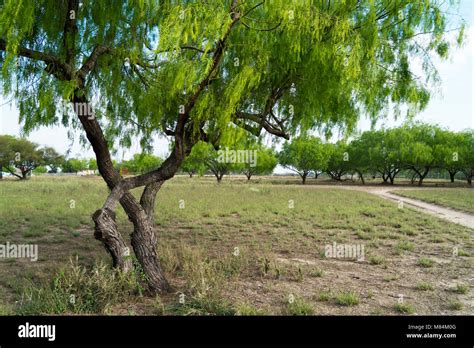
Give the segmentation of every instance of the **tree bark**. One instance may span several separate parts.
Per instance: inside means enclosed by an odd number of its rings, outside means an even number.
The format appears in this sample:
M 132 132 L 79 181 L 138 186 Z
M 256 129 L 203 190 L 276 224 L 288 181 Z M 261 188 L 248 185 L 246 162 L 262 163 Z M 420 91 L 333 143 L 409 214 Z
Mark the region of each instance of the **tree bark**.
M 417 173 L 419 172 L 415 172 L 412 177 L 411 180 L 411 184 L 413 185 L 415 180 L 415 176 L 420 174 Z
M 154 182 L 145 186 L 145 188 L 141 196 L 140 204 L 143 208 L 148 216 L 152 225 L 154 222 L 154 216 L 156 196 L 158 192 L 164 183 L 166 181 L 162 181 Z
M 448 170 L 450 177 L 450 182 L 453 183 L 454 183 L 455 179 L 456 172 L 454 171 L 452 171 Z
M 357 170 L 357 172 L 359 176 L 359 177 L 361 180 L 363 185 L 365 185 L 365 181 L 363 175 L 361 171 Z
M 307 173 L 303 173 L 303 175 L 301 175 L 302 180 L 302 184 L 305 185 L 306 181 Z
M 139 206 L 132 209 L 130 216 L 134 225 L 134 231 L 132 234 L 131 243 L 135 254 L 146 276 L 149 288 L 154 292 L 168 292 L 172 290 L 166 278 L 163 270 L 160 264 L 156 249 L 157 245 L 157 239 L 150 219 L 143 208 Z
M 125 190 L 120 199 L 121 204 L 134 226 L 134 231 L 132 234 L 132 246 L 136 256 L 147 278 L 147 282 L 150 290 L 159 292 L 164 291 L 169 291 L 170 287 L 166 279 L 163 271 L 159 263 L 156 248 L 156 239 L 151 222 L 145 210 L 149 210 L 151 206 L 154 207 L 154 198 L 153 191 L 157 191 L 158 184 L 154 182 L 146 186 L 144 192 L 144 196 L 142 200 L 144 207 L 139 204 L 132 194 Z M 95 118 L 85 117 L 78 115 L 83 127 L 96 155 L 99 171 L 110 189 L 114 192 L 114 189 L 125 182 L 113 166 L 108 146 L 99 124 Z M 116 225 L 111 220 L 110 213 L 97 213 L 96 218 L 96 235 L 101 237 L 104 232 L 109 233 L 100 239 L 104 244 L 106 248 L 112 255 L 113 259 L 117 260 L 117 266 L 121 266 L 120 261 L 123 257 L 118 246 L 126 245 L 121 236 L 116 229 Z M 88 102 L 85 98 L 75 96 L 72 102 Z M 113 203 L 113 197 L 108 196 L 109 198 Z M 124 263 L 125 271 L 127 266 Z
M 130 251 L 128 247 L 118 231 L 115 218 L 116 218 L 115 212 L 106 208 L 97 210 L 93 215 L 92 218 L 95 223 L 95 230 L 94 237 L 103 243 L 106 249 L 110 254 L 112 258 L 114 267 L 118 268 L 124 272 L 129 272 L 133 267 L 132 261 L 130 257 Z
M 464 172 L 463 172 L 466 178 L 468 185 L 470 185 L 471 187 L 472 183 L 472 173 Z
M 425 177 L 426 177 L 429 172 L 430 168 L 426 168 L 424 172 L 422 173 L 424 174 L 419 173 L 419 179 L 418 186 L 422 186 L 423 181 Z

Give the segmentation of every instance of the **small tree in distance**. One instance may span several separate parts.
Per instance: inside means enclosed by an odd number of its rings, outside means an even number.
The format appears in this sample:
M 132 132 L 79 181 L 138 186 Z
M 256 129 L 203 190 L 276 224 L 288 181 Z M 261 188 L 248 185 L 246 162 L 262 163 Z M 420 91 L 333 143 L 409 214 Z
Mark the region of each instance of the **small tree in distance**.
M 312 136 L 302 136 L 295 138 L 290 142 L 285 142 L 278 156 L 279 162 L 282 166 L 295 172 L 302 178 L 302 184 L 305 184 L 307 176 L 312 172 L 316 172 L 325 170 L 328 162 L 328 145 L 322 143 L 320 139 Z

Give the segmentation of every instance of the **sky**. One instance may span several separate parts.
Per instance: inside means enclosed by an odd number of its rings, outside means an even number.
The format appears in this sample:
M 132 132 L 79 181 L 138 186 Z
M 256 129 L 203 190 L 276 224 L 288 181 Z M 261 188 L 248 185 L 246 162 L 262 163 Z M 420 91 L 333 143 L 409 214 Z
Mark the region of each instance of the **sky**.
M 466 41 L 463 47 L 454 50 L 448 60 L 442 61 L 436 58 L 433 60 L 442 80 L 440 90 L 432 94 L 428 107 L 417 115 L 414 119 L 429 123 L 434 123 L 454 131 L 459 131 L 469 128 L 474 128 L 474 98 L 473 91 L 474 72 L 473 68 L 474 54 L 474 0 L 460 0 L 459 14 L 466 20 Z M 67 130 L 63 127 L 42 127 L 32 132 L 27 136 L 30 140 L 44 146 L 53 146 L 60 154 L 70 150 L 70 156 L 75 157 L 90 158 L 95 156 L 90 148 L 83 148 L 79 143 L 78 133 L 73 143 L 68 139 Z M 21 127 L 18 123 L 18 110 L 15 104 L 0 95 L 0 134 L 8 134 L 17 136 L 21 135 Z M 169 150 L 167 139 L 157 138 L 155 142 L 154 151 L 156 155 L 163 156 L 167 154 Z M 118 159 L 128 159 L 135 153 L 141 152 L 140 145 L 135 140 L 129 150 L 119 151 L 117 155 Z M 388 119 L 377 122 L 376 128 L 397 126 L 403 122 L 403 117 L 396 120 L 391 115 Z M 370 121 L 362 116 L 358 124 L 358 129 L 362 131 L 370 129 Z M 451 28 L 456 28 L 457 17 L 453 17 Z M 414 73 L 417 69 L 416 62 L 414 62 Z M 281 168 L 277 168 L 277 172 L 282 172 Z

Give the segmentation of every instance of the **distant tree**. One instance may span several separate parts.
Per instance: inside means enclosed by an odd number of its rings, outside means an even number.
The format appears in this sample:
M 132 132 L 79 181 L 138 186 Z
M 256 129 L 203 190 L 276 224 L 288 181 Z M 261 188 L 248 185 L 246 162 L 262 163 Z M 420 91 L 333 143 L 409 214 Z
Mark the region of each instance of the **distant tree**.
M 54 148 L 50 147 L 46 147 L 39 149 L 40 154 L 42 158 L 42 164 L 49 167 L 49 172 L 52 173 L 57 173 L 59 168 L 64 161 L 64 157 L 62 155 L 58 154 Z
M 250 180 L 253 175 L 267 175 L 272 173 L 278 163 L 277 157 L 273 149 L 267 148 L 260 144 L 255 145 L 245 149 L 249 151 L 254 151 L 255 164 L 248 162 L 243 165 L 242 173 Z
M 122 167 L 126 167 L 130 171 L 135 174 L 140 174 L 148 172 L 156 169 L 160 167 L 163 161 L 161 158 L 150 154 L 143 153 L 141 154 L 135 154 L 131 160 L 126 161 L 122 163 Z
M 464 144 L 460 149 L 459 158 L 460 163 L 461 161 L 461 170 L 465 176 L 467 181 L 469 185 L 472 185 L 472 179 L 474 175 L 474 130 L 468 130 L 461 133 L 462 140 L 462 144 Z
M 203 175 L 206 170 L 205 155 L 207 151 L 204 146 L 194 146 L 190 154 L 186 157 L 181 166 L 181 169 L 185 172 L 191 177 L 196 174 Z
M 6 171 L 22 180 L 27 179 L 33 169 L 34 169 L 43 163 L 42 153 L 38 149 L 38 145 L 23 138 L 18 138 L 8 135 L 0 135 L 0 162 L 2 170 Z M 14 170 L 16 169 L 20 170 L 20 175 Z
M 350 167 L 358 173 L 364 183 L 363 176 L 363 172 L 370 172 L 373 176 L 380 174 L 384 183 L 394 184 L 395 177 L 402 169 L 400 150 L 400 146 L 403 135 L 400 129 L 385 129 L 380 130 L 374 130 L 366 131 L 350 143 L 348 150 L 350 161 Z
M 195 145 L 196 151 L 195 153 L 202 156 L 203 162 L 208 170 L 212 172 L 216 178 L 219 184 L 222 180 L 224 175 L 229 173 L 232 169 L 234 164 L 226 161 L 221 158 L 219 151 L 214 146 L 209 143 L 200 142 Z
M 440 131 L 437 145 L 439 154 L 437 166 L 439 168 L 445 169 L 449 174 L 451 183 L 454 183 L 456 174 L 462 171 L 463 167 L 460 155 L 466 153 L 466 146 L 468 146 L 465 136 L 461 133 L 456 133 L 451 131 L 445 130 Z
M 326 166 L 328 158 L 327 154 L 328 154 L 327 150 L 322 143 L 320 139 L 312 136 L 302 136 L 295 138 L 290 142 L 284 142 L 282 149 L 278 155 L 279 163 L 284 167 L 296 172 L 302 178 L 302 184 L 306 184 L 306 178 L 312 171 L 323 170 Z
M 406 168 L 414 172 L 412 179 L 412 183 L 418 176 L 418 185 L 421 186 L 424 180 L 431 169 L 442 163 L 444 152 L 443 145 L 438 145 L 441 140 L 442 130 L 438 127 L 439 126 L 419 123 L 414 124 L 408 124 L 400 128 L 406 135 L 400 145 L 403 163 Z
M 32 169 L 32 173 L 37 174 L 43 174 L 48 172 L 47 168 L 43 166 L 40 166 L 36 167 L 33 171 Z
M 345 142 L 341 140 L 334 144 L 329 144 L 329 158 L 327 164 L 326 171 L 329 176 L 334 180 L 341 181 L 344 175 L 350 172 L 352 166 L 350 162 L 350 156 L 348 150 L 348 146 Z
M 94 170 L 94 171 L 98 169 L 98 167 L 97 162 L 95 158 L 92 158 L 88 160 L 88 169 L 90 170 Z
M 88 169 L 88 161 L 85 159 L 70 158 L 70 159 L 65 159 L 61 166 L 62 171 L 65 173 L 75 173 Z

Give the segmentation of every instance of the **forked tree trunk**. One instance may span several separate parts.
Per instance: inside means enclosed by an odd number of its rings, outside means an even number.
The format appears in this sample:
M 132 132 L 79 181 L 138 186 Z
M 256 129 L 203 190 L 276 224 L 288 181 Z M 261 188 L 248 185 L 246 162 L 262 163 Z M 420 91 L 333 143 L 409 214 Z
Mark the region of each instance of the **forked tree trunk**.
M 222 180 L 225 173 L 223 172 L 217 172 L 216 174 L 215 172 L 216 179 L 217 177 L 217 182 L 220 183 L 221 183 Z

